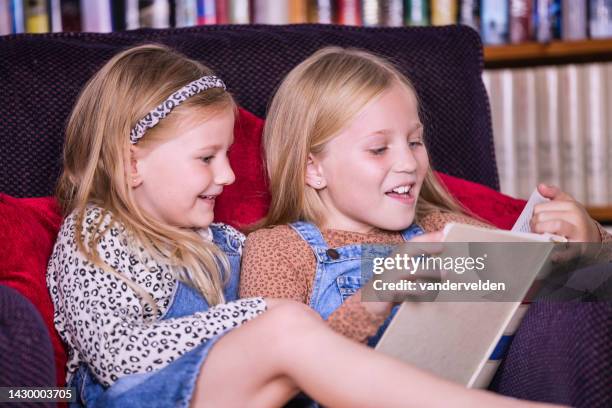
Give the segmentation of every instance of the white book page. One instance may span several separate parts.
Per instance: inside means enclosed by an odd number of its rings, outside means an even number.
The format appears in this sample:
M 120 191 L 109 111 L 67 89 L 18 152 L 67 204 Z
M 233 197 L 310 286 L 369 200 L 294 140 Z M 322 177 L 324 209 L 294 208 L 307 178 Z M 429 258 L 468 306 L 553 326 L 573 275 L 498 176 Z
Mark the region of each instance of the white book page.
M 516 232 L 525 232 L 529 233 L 532 232 L 530 227 L 529 222 L 532 217 L 535 205 L 546 202 L 551 201 L 547 198 L 546 198 L 539 193 L 536 188 L 532 193 L 528 201 L 520 215 L 514 225 L 511 231 Z

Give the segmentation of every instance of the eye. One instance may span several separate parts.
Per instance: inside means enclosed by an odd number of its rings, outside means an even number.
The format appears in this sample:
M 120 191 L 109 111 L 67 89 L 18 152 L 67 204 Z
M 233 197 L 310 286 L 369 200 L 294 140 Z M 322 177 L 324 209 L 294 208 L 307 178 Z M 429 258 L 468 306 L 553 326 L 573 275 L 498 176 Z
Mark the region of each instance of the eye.
M 408 143 L 410 148 L 414 149 L 424 145 L 422 141 L 411 141 L 409 142 Z
M 381 155 L 387 150 L 387 146 L 383 146 L 385 147 L 374 148 L 376 149 L 372 149 L 368 150 L 371 151 L 369 152 L 376 156 Z
M 212 160 L 215 157 L 211 155 L 212 156 L 206 156 L 201 158 L 201 159 L 205 164 L 209 164 Z

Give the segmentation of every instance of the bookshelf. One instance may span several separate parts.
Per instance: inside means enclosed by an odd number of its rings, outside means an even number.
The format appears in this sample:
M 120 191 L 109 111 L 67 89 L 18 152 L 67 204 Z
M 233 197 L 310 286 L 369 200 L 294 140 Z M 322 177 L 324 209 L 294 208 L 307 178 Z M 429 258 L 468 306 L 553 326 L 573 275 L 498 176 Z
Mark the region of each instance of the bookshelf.
M 505 68 L 568 63 L 589 62 L 612 61 L 612 39 L 592 39 L 580 41 L 554 41 L 550 43 L 537 43 L 533 42 L 509 45 L 489 46 L 484 47 L 485 68 Z
M 587 210 L 590 216 L 602 224 L 612 224 L 612 206 L 607 206 L 605 207 L 587 207 Z

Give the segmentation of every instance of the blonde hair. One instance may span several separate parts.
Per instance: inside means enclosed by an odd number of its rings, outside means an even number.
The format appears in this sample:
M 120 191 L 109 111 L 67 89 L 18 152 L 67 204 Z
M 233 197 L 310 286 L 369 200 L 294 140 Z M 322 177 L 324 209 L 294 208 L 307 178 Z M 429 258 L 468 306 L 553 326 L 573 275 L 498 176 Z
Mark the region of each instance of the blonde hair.
M 57 195 L 65 215 L 76 212 L 76 243 L 91 261 L 124 281 L 157 312 L 157 308 L 148 292 L 102 261 L 96 249 L 103 235 L 114 225 L 123 225 L 128 233 L 157 261 L 172 266 L 178 278 L 195 287 L 210 304 L 224 303 L 223 286 L 230 265 L 223 251 L 211 242 L 206 242 L 193 230 L 175 227 L 154 219 L 142 211 L 135 201 L 126 171 L 129 167 L 130 131 L 137 122 L 179 88 L 205 75 L 213 75 L 209 68 L 162 45 L 149 44 L 135 47 L 121 52 L 108 61 L 89 81 L 80 94 L 68 122 L 64 152 L 64 168 L 58 184 Z M 221 88 L 213 88 L 195 95 L 177 107 L 139 140 L 138 146 L 151 146 L 169 137 L 166 129 L 187 115 L 199 114 L 203 121 L 221 109 L 237 109 L 231 95 Z M 90 233 L 83 234 L 84 217 L 89 203 L 103 208 Z M 109 214 L 111 218 L 110 224 L 104 221 Z
M 305 185 L 305 178 L 308 155 L 320 153 L 328 142 L 332 139 L 372 100 L 395 84 L 405 87 L 416 98 L 414 87 L 391 63 L 382 58 L 362 50 L 327 47 L 318 51 L 293 69 L 283 81 L 271 103 L 264 130 L 264 146 L 270 183 L 271 201 L 268 214 L 257 227 L 284 224 L 301 220 L 322 224 L 324 211 L 317 191 Z M 416 221 L 432 211 L 466 213 L 465 209 L 447 192 L 430 169 L 428 169 L 416 207 Z

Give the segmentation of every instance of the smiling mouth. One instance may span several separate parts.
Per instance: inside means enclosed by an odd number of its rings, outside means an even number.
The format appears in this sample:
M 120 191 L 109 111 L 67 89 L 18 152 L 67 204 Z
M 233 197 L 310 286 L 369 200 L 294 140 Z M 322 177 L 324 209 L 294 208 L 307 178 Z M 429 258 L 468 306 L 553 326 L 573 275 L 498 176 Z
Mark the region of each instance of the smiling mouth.
M 412 204 L 415 202 L 414 191 L 415 183 L 412 183 L 398 186 L 384 193 L 388 196 L 405 204 Z
M 217 196 L 215 195 L 199 195 L 198 198 L 206 200 L 213 201 L 215 200 Z

